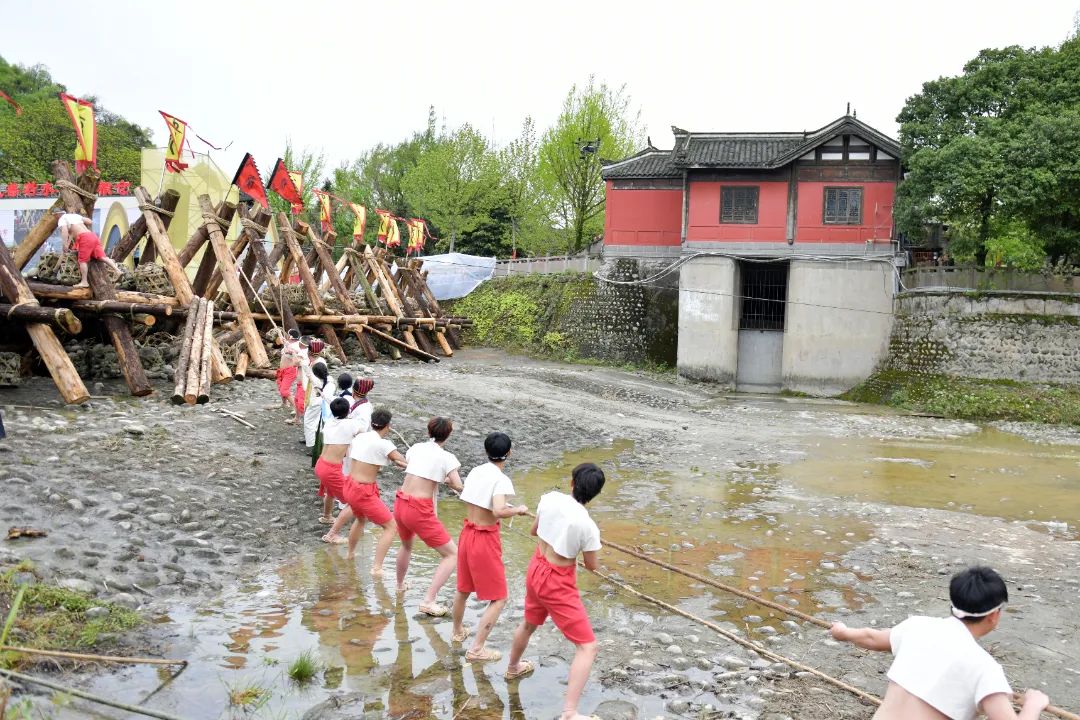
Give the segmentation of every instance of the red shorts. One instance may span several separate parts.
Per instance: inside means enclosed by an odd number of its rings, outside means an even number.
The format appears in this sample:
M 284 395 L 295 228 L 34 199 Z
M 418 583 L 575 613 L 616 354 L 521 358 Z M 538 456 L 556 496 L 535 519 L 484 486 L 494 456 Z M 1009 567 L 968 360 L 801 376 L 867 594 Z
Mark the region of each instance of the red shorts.
M 306 405 L 305 400 L 305 393 L 303 389 L 303 383 L 298 381 L 294 395 L 294 403 L 297 413 L 301 415 L 305 412 Z
M 475 593 L 479 600 L 491 601 L 504 599 L 508 596 L 503 562 L 500 529 L 499 523 L 488 526 L 478 526 L 466 519 L 458 541 L 457 570 L 457 591 L 463 593 Z
M 288 398 L 290 394 L 290 389 L 297 376 L 297 366 L 279 368 L 276 372 L 276 378 L 279 395 L 283 398 Z
M 576 644 L 595 642 L 595 636 L 576 585 L 576 566 L 565 567 L 552 565 L 543 555 L 538 547 L 528 567 L 526 578 L 526 592 L 524 608 L 524 620 L 534 626 L 543 625 L 549 615 L 556 626 L 568 640 Z
M 84 232 L 77 235 L 76 243 L 79 263 L 88 263 L 91 259 L 98 260 L 102 260 L 106 258 L 99 238 L 93 232 Z
M 366 519 L 380 526 L 384 526 L 392 520 L 391 512 L 382 500 L 376 483 L 360 483 L 347 477 L 344 482 L 342 502 L 348 505 L 357 519 Z
M 419 536 L 429 547 L 437 548 L 450 543 L 452 539 L 435 514 L 432 499 L 412 497 L 398 490 L 395 502 L 394 513 L 399 535 L 403 541 L 408 541 L 415 536 Z
M 342 472 L 342 465 L 329 462 L 320 457 L 314 468 L 315 475 L 320 480 L 319 497 L 329 496 L 343 502 L 342 496 L 345 477 Z

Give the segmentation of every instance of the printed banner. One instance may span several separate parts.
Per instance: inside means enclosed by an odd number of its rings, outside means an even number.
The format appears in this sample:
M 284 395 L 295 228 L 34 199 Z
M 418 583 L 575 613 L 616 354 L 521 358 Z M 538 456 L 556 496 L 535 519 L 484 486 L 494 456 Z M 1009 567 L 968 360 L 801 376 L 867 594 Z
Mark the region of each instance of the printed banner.
M 385 245 L 390 231 L 391 215 L 388 211 L 377 209 L 375 211 L 379 219 L 379 227 L 377 233 L 377 241 Z
M 396 220 L 392 215 L 388 215 L 389 225 L 389 230 L 386 242 L 386 248 L 395 248 L 401 245 L 400 229 Z
M 89 102 L 81 100 L 63 93 L 59 93 L 59 97 L 70 117 L 76 131 L 77 145 L 75 152 L 76 171 L 81 172 L 92 166 L 96 168 L 97 137 L 93 105 Z
M 328 194 L 319 191 L 315 191 L 319 202 L 319 214 L 321 227 L 324 234 L 333 230 L 333 226 L 331 202 Z
M 170 172 L 180 172 L 189 166 L 182 161 L 182 155 L 187 127 L 185 122 L 169 114 L 159 110 L 169 129 L 170 136 L 165 155 L 165 169 Z
M 425 243 L 426 226 L 424 219 L 415 218 L 407 221 L 408 235 L 408 240 L 406 254 L 419 254 L 423 250 Z
M 363 237 L 366 225 L 366 210 L 364 206 L 354 203 L 349 203 L 350 207 L 355 217 L 353 231 L 353 237 L 358 242 L 363 242 Z
M 269 210 L 269 206 L 267 193 L 254 160 L 250 153 L 246 153 L 244 158 L 234 177 L 233 182 L 240 190 L 253 198 L 265 209 Z
M 292 177 L 292 173 L 286 168 L 283 161 L 279 158 L 276 163 L 268 184 L 268 188 L 290 203 L 293 214 L 299 214 L 303 208 L 303 201 L 300 189 L 296 185 Z

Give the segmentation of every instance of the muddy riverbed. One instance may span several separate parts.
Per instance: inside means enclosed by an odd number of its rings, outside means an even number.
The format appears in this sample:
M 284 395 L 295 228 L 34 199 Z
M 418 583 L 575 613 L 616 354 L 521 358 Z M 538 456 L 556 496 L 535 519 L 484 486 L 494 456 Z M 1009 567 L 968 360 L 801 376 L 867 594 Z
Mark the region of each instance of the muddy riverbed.
M 534 507 L 540 493 L 567 483 L 569 468 L 585 459 L 600 463 L 610 482 L 591 509 L 606 537 L 822 618 L 886 626 L 914 613 L 946 614 L 948 575 L 972 562 L 991 563 L 1009 582 L 1010 604 L 1001 628 L 984 641 L 1017 687 L 1041 687 L 1058 706 L 1080 708 L 1080 634 L 1074 611 L 1080 599 L 1080 444 L 1074 431 L 1025 425 L 990 428 L 835 402 L 721 394 L 711 388 L 611 370 L 541 362 L 473 349 L 434 367 L 408 363 L 370 365 L 375 401 L 394 410 L 396 430 L 413 443 L 430 414 L 451 415 L 457 428 L 448 445 L 468 468 L 482 461 L 482 437 L 493 428 L 509 432 L 516 443 L 509 469 L 524 502 Z M 248 717 L 545 718 L 557 716 L 572 648 L 549 626 L 536 634 L 528 655 L 540 666 L 533 676 L 509 685 L 501 678 L 506 663 L 469 664 L 449 638 L 451 623 L 418 615 L 422 580 L 401 598 L 367 573 L 374 536 L 365 534 L 356 566 L 321 542 L 313 477 L 296 428 L 283 424 L 272 382 L 254 380 L 214 389 L 211 406 L 174 408 L 164 398 L 129 400 L 114 383 L 95 389 L 93 408 L 59 408 L 48 380 L 0 394 L 9 439 L 0 442 L 0 522 L 49 529 L 49 537 L 0 544 L 0 563 L 30 558 L 44 577 L 140 608 L 152 622 L 140 638 L 147 650 L 192 662 L 177 676 L 147 668 L 50 676 L 104 695 L 188 718 Z M 602 649 L 581 707 L 602 717 L 866 718 L 873 710 L 846 693 L 761 658 L 706 629 L 634 598 L 593 575 L 579 579 Z M 824 631 L 608 549 L 602 561 L 612 576 L 774 650 L 880 696 L 889 659 L 833 644 Z M 532 547 L 522 521 L 503 531 L 511 600 L 489 644 L 505 651 L 521 610 L 524 570 Z M 129 717 L 80 703 L 59 707 L 42 694 L 34 702 L 53 717 Z M 285 675 L 289 662 L 310 649 L 324 666 L 312 682 L 299 686 Z M 444 498 L 439 513 L 455 533 L 463 512 L 456 500 Z M 422 549 L 413 555 L 417 575 L 430 574 L 435 554 Z M 242 413 L 255 430 L 210 411 L 215 404 Z M 382 491 L 389 501 L 401 474 L 386 471 Z M 257 702 L 230 705 L 230 695 L 256 689 Z

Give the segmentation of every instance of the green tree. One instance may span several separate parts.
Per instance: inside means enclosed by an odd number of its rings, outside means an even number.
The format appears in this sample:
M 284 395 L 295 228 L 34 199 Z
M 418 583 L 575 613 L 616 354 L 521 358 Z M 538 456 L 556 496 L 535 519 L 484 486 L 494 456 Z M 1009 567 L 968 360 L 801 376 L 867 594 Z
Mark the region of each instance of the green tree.
M 67 91 L 65 86 L 55 82 L 44 65 L 26 67 L 8 63 L 0 56 L 0 87 L 23 108 L 20 116 L 6 103 L 0 103 L 0 178 L 13 180 L 42 182 L 52 180 L 51 164 L 57 159 L 66 159 L 73 163 L 76 140 L 71 122 L 56 94 Z M 150 132 L 101 107 L 94 96 L 86 96 L 95 106 L 95 118 L 98 131 L 98 166 L 103 178 L 110 181 L 123 180 L 138 184 L 141 177 L 141 149 L 151 147 Z
M 590 77 L 586 87 L 573 86 L 565 98 L 562 111 L 555 126 L 545 132 L 539 150 L 538 176 L 550 201 L 553 219 L 564 236 L 564 243 L 568 253 L 576 253 L 588 245 L 593 237 L 602 230 L 605 190 L 601 175 L 601 157 L 620 158 L 632 153 L 641 142 L 640 113 L 632 113 L 630 99 L 624 86 L 614 89 Z
M 1057 48 L 1027 49 L 1013 47 L 983 51 L 965 66 L 963 75 L 926 82 L 920 93 L 908 99 L 898 118 L 906 176 L 897 193 L 896 216 L 899 228 L 913 238 L 920 238 L 927 221 L 945 222 L 952 228 L 956 258 L 970 257 L 980 264 L 993 261 L 1030 266 L 1034 257 L 1043 251 L 1058 259 L 1080 252 L 1080 174 L 1075 159 L 1080 153 L 1080 39 L 1074 36 Z
M 318 210 L 313 190 L 324 189 L 325 155 L 306 147 L 301 150 L 297 150 L 290 139 L 287 139 L 283 159 L 286 168 L 291 171 L 299 171 L 303 178 L 301 192 L 304 208 L 300 216 L 303 220 L 310 223 L 318 223 Z M 272 191 L 269 195 L 272 210 L 275 214 L 282 211 L 289 215 L 291 211 L 291 205 Z
M 448 251 L 453 252 L 461 235 L 472 231 L 487 217 L 492 207 L 496 204 L 499 185 L 497 161 L 484 137 L 467 123 L 451 134 L 442 136 L 425 148 L 414 167 L 407 172 L 401 182 L 401 188 L 407 202 L 419 215 L 433 224 L 448 244 Z
M 539 150 L 534 123 L 531 117 L 527 117 L 523 124 L 521 134 L 498 153 L 499 167 L 504 196 L 503 204 L 510 227 L 510 238 L 511 252 L 516 252 L 519 248 L 532 253 L 551 235 L 550 225 L 547 221 L 546 199 L 538 172 Z

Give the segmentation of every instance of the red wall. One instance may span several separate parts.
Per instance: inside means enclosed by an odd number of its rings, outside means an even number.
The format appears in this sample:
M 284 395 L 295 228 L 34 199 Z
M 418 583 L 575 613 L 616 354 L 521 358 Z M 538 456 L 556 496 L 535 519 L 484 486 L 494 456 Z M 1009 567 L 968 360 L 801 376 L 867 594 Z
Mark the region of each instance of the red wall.
M 896 183 L 890 182 L 867 183 L 863 182 L 846 183 L 840 182 L 800 182 L 798 188 L 798 205 L 796 243 L 863 243 L 869 240 L 887 241 L 892 235 L 892 213 Z M 822 222 L 823 214 L 824 190 L 825 186 L 863 187 L 863 225 L 826 225 Z
M 604 240 L 604 245 L 631 245 L 680 246 L 682 203 L 682 189 L 614 189 L 610 180 L 606 184 L 606 198 Z
M 687 241 L 775 242 L 784 242 L 786 238 L 786 222 L 788 182 L 714 182 L 690 182 L 690 199 Z M 721 186 L 759 186 L 758 224 L 720 224 Z

